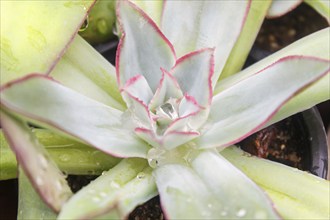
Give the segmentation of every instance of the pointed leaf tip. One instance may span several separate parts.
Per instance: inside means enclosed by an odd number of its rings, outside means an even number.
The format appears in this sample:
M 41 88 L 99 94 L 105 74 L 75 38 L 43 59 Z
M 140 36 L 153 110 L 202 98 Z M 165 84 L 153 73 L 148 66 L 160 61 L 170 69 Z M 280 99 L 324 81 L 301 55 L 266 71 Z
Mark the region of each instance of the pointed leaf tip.
M 119 24 L 123 34 L 118 47 L 117 54 L 117 60 L 116 65 L 118 81 L 120 86 L 124 85 L 126 81 L 133 77 L 138 73 L 143 74 L 154 93 L 162 76 L 161 67 L 168 70 L 173 66 L 176 58 L 173 46 L 163 34 L 149 16 L 147 15 L 133 3 L 128 1 L 118 1 L 117 12 Z

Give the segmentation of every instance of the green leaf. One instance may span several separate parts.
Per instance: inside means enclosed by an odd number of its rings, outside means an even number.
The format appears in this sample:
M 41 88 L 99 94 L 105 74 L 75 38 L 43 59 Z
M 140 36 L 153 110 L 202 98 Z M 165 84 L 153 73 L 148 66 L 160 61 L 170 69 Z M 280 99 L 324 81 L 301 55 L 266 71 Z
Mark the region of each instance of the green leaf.
M 275 207 L 285 219 L 330 219 L 330 202 L 329 198 L 330 192 L 330 182 L 309 173 L 274 162 L 252 156 L 235 147 L 229 147 L 222 151 L 221 154 L 261 187 L 263 188 L 275 203 Z
M 51 157 L 63 173 L 74 175 L 101 175 L 102 172 L 111 168 L 117 164 L 120 160 L 119 158 L 115 158 L 96 149 L 73 140 L 66 138 L 48 130 L 42 129 L 33 129 L 32 131 L 38 140 L 38 142 L 42 144 L 48 152 Z M 13 153 L 4 137 L 2 130 L 0 130 L 0 180 L 12 179 L 17 177 L 17 164 L 15 154 Z
M 81 0 L 77 1 L 47 1 L 42 2 L 38 1 L 1 1 L 1 35 L 0 39 L 1 45 L 1 73 L 0 80 L 2 84 L 32 72 L 49 73 L 54 67 L 66 48 L 72 40 L 74 36 L 78 31 L 94 1 L 90 0 Z
M 0 156 L 1 154 L 0 161 L 0 180 L 5 180 L 15 178 L 17 177 L 17 163 L 16 158 L 14 154 L 10 148 L 8 142 L 7 143 L 1 128 L 0 139 Z
M 42 198 L 53 210 L 58 211 L 60 210 L 63 204 L 72 194 L 63 174 L 57 167 L 55 163 L 51 160 L 48 154 L 45 150 L 42 145 L 40 145 L 32 134 L 26 123 L 25 123 L 2 111 L 1 112 L 1 125 L 4 131 L 4 133 L 12 149 L 15 153 L 18 161 L 29 178 L 31 182 Z
M 119 1 L 118 6 L 118 20 L 123 33 L 118 47 L 117 54 L 116 69 L 117 67 L 117 79 L 121 88 L 130 78 L 140 74 L 144 76 L 153 92 L 155 92 L 162 76 L 162 72 L 160 68 L 163 68 L 168 71 L 175 63 L 175 55 L 174 50 L 171 44 L 161 32 L 153 21 L 140 9 L 134 4 L 126 0 L 124 1 Z
M 265 68 L 271 64 L 284 57 L 289 56 L 295 55 L 306 56 L 310 56 L 317 57 L 321 59 L 329 59 L 330 55 L 330 37 L 329 33 L 330 29 L 329 27 L 312 34 L 305 37 L 295 42 L 275 53 L 261 60 L 255 64 L 245 69 L 240 72 L 225 79 L 221 81 L 219 81 L 214 91 L 214 94 L 217 94 L 226 89 L 250 76 L 254 74 L 260 70 Z M 316 83 L 312 88 L 317 87 Z
M 190 161 L 191 166 L 180 164 L 170 164 L 162 165 L 155 169 L 154 173 L 162 204 L 166 218 L 175 219 L 254 219 L 259 217 L 263 219 L 278 219 L 277 215 L 272 208 L 271 203 L 263 192 L 250 180 L 221 156 L 216 153 L 204 151 L 200 153 Z
M 121 218 L 127 217 L 127 216 L 136 206 L 145 202 L 157 194 L 156 189 L 151 172 L 151 168 L 147 166 L 146 160 L 138 159 L 124 159 L 115 167 L 107 172 L 104 173 L 94 181 L 74 195 L 63 208 L 59 216 L 59 219 L 86 219 L 98 216 L 108 212 L 117 212 Z M 75 210 L 81 210 L 78 212 Z
M 84 40 L 79 36 L 77 36 L 59 62 L 50 74 L 53 77 L 64 85 L 88 97 L 120 110 L 125 110 L 125 105 L 121 97 L 116 80 L 116 72 L 115 68 Z
M 253 65 L 237 74 L 227 78 L 224 80 L 219 82 L 215 90 L 215 94 L 216 94 L 232 86 L 257 72 L 258 70 L 263 69 L 277 60 L 286 56 L 294 55 L 313 56 L 325 59 L 329 59 L 330 55 L 330 36 L 329 34 L 330 28 L 326 28 L 326 29 L 319 31 L 304 38 L 277 52 Z M 329 75 L 328 74 L 301 92 L 284 104 L 274 116 L 265 126 L 272 124 L 294 114 L 312 107 L 317 104 L 329 99 L 330 90 Z
M 308 86 L 327 74 L 330 70 L 329 61 L 312 57 L 296 56 L 289 56 L 281 59 L 269 66 L 256 72 L 248 78 L 243 80 L 214 96 L 210 114 L 211 121 L 208 129 L 197 141 L 202 148 L 223 147 L 236 143 L 251 134 L 262 128 L 280 108 L 285 103 L 291 98 Z
M 252 1 L 251 4 L 250 9 L 247 15 L 246 21 L 243 27 L 238 39 L 235 44 L 233 48 L 221 74 L 219 80 L 222 80 L 230 75 L 235 74 L 241 70 L 247 58 L 259 31 L 260 28 L 264 20 L 264 18 L 271 3 L 271 0 L 264 0 L 262 1 Z
M 125 128 L 125 119 L 121 118 L 122 112 L 81 95 L 42 75 L 30 75 L 24 79 L 16 81 L 6 88 L 1 91 L 1 104 L 12 111 L 17 113 L 40 125 L 77 139 L 95 147 L 107 153 L 121 157 L 145 157 L 149 147 L 135 136 L 133 132 Z
M 178 56 L 182 56 L 190 52 L 205 48 L 215 48 L 215 72 L 212 79 L 213 86 L 215 85 L 224 66 L 238 38 L 246 19 L 246 15 L 249 13 L 251 1 L 245 0 L 247 1 L 167 1 L 164 6 L 161 29 L 173 44 Z
M 43 202 L 30 183 L 28 179 L 23 172 L 24 171 L 20 169 L 19 176 L 19 187 L 18 210 L 18 214 L 17 219 L 20 220 L 41 219 L 46 219 L 50 220 L 51 219 L 55 220 L 57 216 L 57 214 L 52 210 Z

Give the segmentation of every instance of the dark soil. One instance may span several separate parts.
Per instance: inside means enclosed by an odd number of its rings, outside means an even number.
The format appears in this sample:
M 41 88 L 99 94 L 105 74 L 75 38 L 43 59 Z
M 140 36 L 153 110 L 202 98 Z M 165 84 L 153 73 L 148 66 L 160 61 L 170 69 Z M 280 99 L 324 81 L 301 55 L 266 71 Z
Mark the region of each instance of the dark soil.
M 250 136 L 238 144 L 242 149 L 250 153 L 259 157 L 282 163 L 283 164 L 303 170 L 307 171 L 311 168 L 310 147 L 309 149 L 310 143 L 309 136 L 306 132 L 306 130 L 299 119 L 302 117 L 300 115 L 296 115 L 273 125 L 268 127 L 260 131 L 255 134 Z
M 260 49 L 264 51 L 269 54 L 274 52 L 296 41 L 301 38 L 324 28 L 328 27 L 327 21 L 322 17 L 314 10 L 310 8 L 307 4 L 302 4 L 294 10 L 286 15 L 279 18 L 273 19 L 266 19 L 263 24 L 261 28 L 255 43 L 254 49 Z

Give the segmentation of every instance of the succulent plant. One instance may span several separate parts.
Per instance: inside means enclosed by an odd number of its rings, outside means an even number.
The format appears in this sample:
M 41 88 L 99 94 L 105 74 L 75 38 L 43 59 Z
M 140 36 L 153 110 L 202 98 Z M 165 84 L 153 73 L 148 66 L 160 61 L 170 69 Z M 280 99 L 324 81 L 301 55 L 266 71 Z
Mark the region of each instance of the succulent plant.
M 238 73 L 253 42 L 270 2 L 246 1 L 167 1 L 162 5 L 157 2 L 135 3 L 124 0 L 117 3 L 117 17 L 121 31 L 121 37 L 117 52 L 116 69 L 107 63 L 97 52 L 78 36 L 74 37 L 94 1 L 70 1 L 58 3 L 33 5 L 26 4 L 29 12 L 39 6 L 34 25 L 23 20 L 24 30 L 39 24 L 38 36 L 45 36 L 50 31 L 44 29 L 40 19 L 48 13 L 63 14 L 54 20 L 54 24 L 68 23 L 61 45 L 46 49 L 48 39 L 56 41 L 54 37 L 47 35 L 45 45 L 26 43 L 20 49 L 24 51 L 32 45 L 30 56 L 17 51 L 12 42 L 16 35 L 9 32 L 9 21 L 1 38 L 1 45 L 6 45 L 1 63 L 4 83 L 1 88 L 1 124 L 8 143 L 15 153 L 21 167 L 42 199 L 55 211 L 59 213 L 58 219 L 74 219 L 102 217 L 107 218 L 124 218 L 138 205 L 159 194 L 163 210 L 167 218 L 220 219 L 236 218 L 251 219 L 274 219 L 304 216 L 329 217 L 328 181 L 289 168 L 253 158 L 247 159 L 241 151 L 231 146 L 251 134 L 266 126 L 330 98 L 329 93 L 329 28 L 314 34 Z M 83 143 L 109 154 L 98 162 L 115 157 L 124 158 L 113 168 L 107 171 L 73 196 L 61 172 L 52 158 L 28 127 L 28 122 L 58 133 L 73 140 L 61 150 L 71 152 L 70 144 Z M 270 181 L 266 171 L 259 171 L 261 178 L 243 169 L 248 165 L 257 171 L 256 164 L 269 168 L 279 180 Z M 296 188 L 293 183 L 277 184 L 290 178 L 305 187 L 313 186 L 313 191 Z M 15 10 L 15 3 L 6 3 L 6 10 Z M 69 17 L 75 13 L 78 21 L 67 21 L 65 15 Z M 242 168 L 255 182 L 232 164 Z M 20 180 L 29 184 L 21 171 Z M 41 62 L 46 55 L 52 62 Z M 285 209 L 281 204 L 288 205 L 290 210 Z M 240 159 L 247 165 L 239 164 Z

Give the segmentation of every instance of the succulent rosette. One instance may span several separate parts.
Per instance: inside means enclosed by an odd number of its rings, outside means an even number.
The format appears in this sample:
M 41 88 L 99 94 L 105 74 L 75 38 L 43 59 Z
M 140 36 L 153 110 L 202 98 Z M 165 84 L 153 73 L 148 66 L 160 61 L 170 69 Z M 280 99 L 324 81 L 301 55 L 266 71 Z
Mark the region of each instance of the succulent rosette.
M 150 3 L 153 7 L 142 9 L 130 1 L 118 1 L 117 14 L 121 35 L 115 69 L 80 38 L 76 37 L 66 52 L 53 62 L 50 71 L 32 70 L 41 74 L 30 74 L 3 85 L 1 89 L 2 127 L 23 169 L 44 200 L 56 211 L 60 211 L 59 219 L 72 219 L 91 218 L 102 215 L 125 218 L 133 208 L 159 193 L 163 209 L 167 218 L 222 219 L 234 218 L 257 219 L 276 219 L 281 218 L 268 196 L 252 181 L 222 156 L 219 151 L 238 142 L 249 135 L 268 125 L 329 98 L 325 91 L 329 88 L 326 81 L 329 76 L 329 48 L 322 54 L 310 53 L 301 48 L 284 51 L 239 73 L 232 76 L 242 65 L 250 46 L 240 46 L 248 40 L 251 47 L 253 36 L 243 35 L 253 19 L 257 3 L 250 1 L 168 1 L 159 7 L 159 3 Z M 35 141 L 26 125 L 27 121 L 87 144 L 113 156 L 124 158 L 119 164 L 99 177 L 65 202 L 71 195 L 64 178 L 42 147 Z M 307 102 L 299 102 L 299 97 L 317 93 L 320 95 Z M 329 38 L 328 29 L 316 34 L 326 42 Z M 148 8 L 153 10 L 152 19 L 148 14 Z M 9 68 L 8 75 L 15 76 Z M 26 73 L 16 73 L 20 77 Z M 318 86 L 322 92 L 314 90 Z

